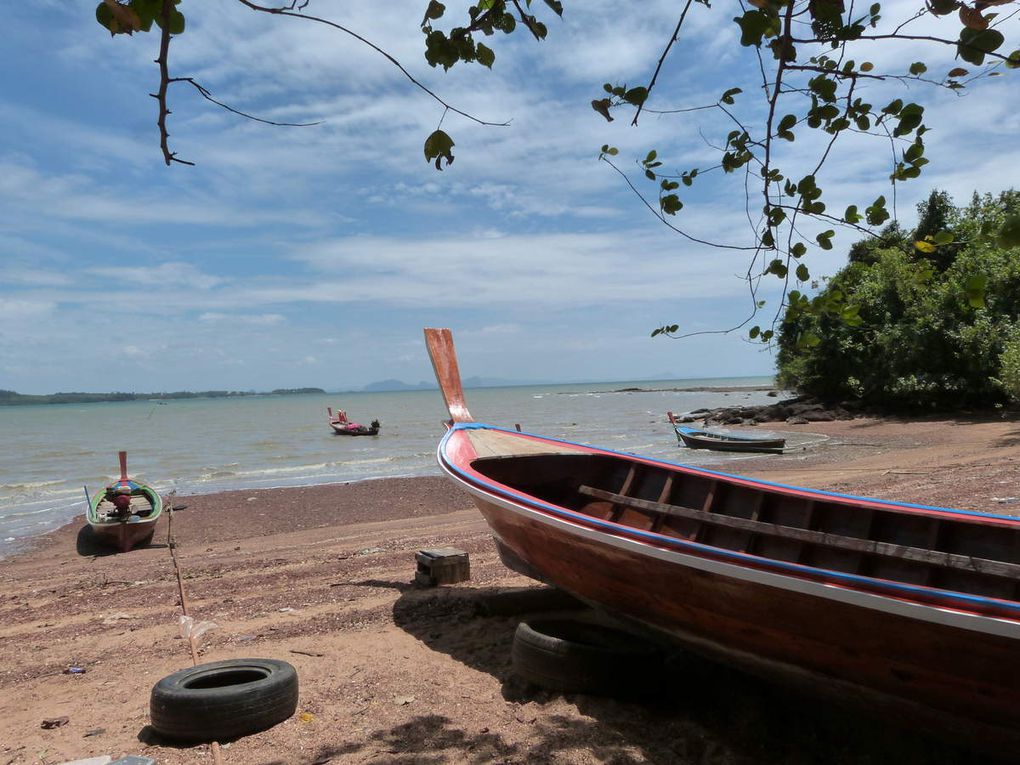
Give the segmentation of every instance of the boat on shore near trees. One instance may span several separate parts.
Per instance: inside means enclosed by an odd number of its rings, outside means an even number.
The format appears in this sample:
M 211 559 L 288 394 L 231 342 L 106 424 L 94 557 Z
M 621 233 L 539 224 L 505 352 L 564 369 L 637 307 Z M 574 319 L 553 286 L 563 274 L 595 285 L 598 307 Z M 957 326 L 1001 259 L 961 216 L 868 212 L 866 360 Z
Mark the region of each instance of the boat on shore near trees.
M 99 542 L 115 547 L 121 552 L 126 552 L 141 544 L 148 544 L 152 539 L 157 521 L 162 511 L 162 497 L 149 485 L 129 477 L 127 473 L 127 451 L 119 451 L 120 477 L 89 498 L 86 519 Z
M 337 409 L 335 415 L 332 407 L 327 407 L 329 425 L 337 435 L 358 436 L 374 436 L 378 434 L 381 426 L 377 419 L 372 421 L 370 425 L 365 425 L 350 421 L 344 409 Z
M 667 416 L 674 428 L 679 443 L 687 448 L 737 452 L 782 452 L 786 444 L 785 438 L 716 431 L 692 428 L 679 423 L 671 411 L 667 411 Z
M 512 569 L 558 587 L 639 631 L 811 692 L 863 706 L 985 748 L 1017 747 L 1020 733 L 1020 518 L 850 496 L 777 484 L 651 459 L 474 422 L 466 406 L 450 330 L 426 329 L 426 342 L 451 419 L 436 454 L 442 470 L 468 492 L 490 526 L 503 561 Z

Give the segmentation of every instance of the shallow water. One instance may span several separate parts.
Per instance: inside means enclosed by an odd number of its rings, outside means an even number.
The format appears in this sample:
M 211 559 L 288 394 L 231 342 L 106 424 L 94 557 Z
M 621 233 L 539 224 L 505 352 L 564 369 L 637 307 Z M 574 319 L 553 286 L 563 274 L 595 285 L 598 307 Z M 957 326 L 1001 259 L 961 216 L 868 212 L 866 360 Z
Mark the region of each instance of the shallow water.
M 11 407 L 0 407 L 0 555 L 11 553 L 24 540 L 57 527 L 85 509 L 85 486 L 93 492 L 118 476 L 117 451 L 128 450 L 130 474 L 164 492 L 175 488 L 180 496 L 234 489 L 309 485 L 394 476 L 438 474 L 435 451 L 447 414 L 438 390 L 405 392 L 327 394 Z M 770 378 L 654 381 L 472 389 L 466 391 L 469 407 L 477 420 L 567 440 L 691 464 L 749 458 L 680 449 L 665 414 L 726 405 L 752 405 L 776 401 L 761 390 L 708 391 L 688 390 L 699 387 L 746 387 L 770 385 Z M 343 407 L 352 420 L 365 423 L 377 418 L 383 425 L 377 437 L 336 437 L 326 423 L 326 406 Z

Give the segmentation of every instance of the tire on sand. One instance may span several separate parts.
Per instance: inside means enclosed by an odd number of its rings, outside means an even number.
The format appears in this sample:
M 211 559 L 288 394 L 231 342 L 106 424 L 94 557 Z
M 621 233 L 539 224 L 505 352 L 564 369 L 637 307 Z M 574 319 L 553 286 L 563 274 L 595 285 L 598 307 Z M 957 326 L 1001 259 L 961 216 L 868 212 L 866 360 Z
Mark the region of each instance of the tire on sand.
M 513 672 L 523 680 L 550 690 L 612 696 L 636 696 L 656 691 L 662 673 L 659 653 L 656 647 L 638 637 L 594 623 L 568 619 L 549 618 L 520 622 L 515 633 L 512 649 Z
M 202 664 L 176 672 L 161 679 L 152 689 L 150 700 L 150 716 L 153 730 L 168 739 L 191 742 L 233 739 L 266 729 L 289 718 L 295 712 L 298 698 L 298 678 L 295 668 L 287 662 L 269 659 L 236 659 Z

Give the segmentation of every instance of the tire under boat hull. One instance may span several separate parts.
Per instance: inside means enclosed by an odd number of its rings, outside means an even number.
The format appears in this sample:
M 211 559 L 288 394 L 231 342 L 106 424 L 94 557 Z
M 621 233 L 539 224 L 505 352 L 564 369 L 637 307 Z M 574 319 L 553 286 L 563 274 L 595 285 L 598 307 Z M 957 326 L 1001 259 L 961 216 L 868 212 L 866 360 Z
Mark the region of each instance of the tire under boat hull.
M 961 736 L 987 750 L 1020 745 L 1020 668 L 1016 640 L 882 612 L 852 604 L 738 579 L 632 551 L 597 532 L 577 533 L 567 524 L 549 523 L 528 508 L 509 508 L 464 483 L 495 536 L 502 558 L 515 569 L 562 589 L 617 618 L 707 656 L 798 687 L 809 692 L 899 715 L 938 733 Z

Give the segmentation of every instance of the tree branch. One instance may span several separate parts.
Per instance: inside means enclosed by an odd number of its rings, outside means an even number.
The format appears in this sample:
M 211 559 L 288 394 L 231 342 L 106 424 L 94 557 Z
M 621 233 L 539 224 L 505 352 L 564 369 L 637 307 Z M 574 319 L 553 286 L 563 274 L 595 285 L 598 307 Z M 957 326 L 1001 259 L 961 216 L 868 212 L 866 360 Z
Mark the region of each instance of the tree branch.
M 247 113 L 243 112 L 213 98 L 208 90 L 198 83 L 191 77 L 177 77 L 169 79 L 168 83 L 182 82 L 186 82 L 194 86 L 205 99 L 230 112 L 254 121 L 275 126 L 304 127 L 314 126 L 322 124 L 322 120 L 309 123 L 297 123 L 279 122 L 257 117 Z
M 680 31 L 688 11 L 692 4 L 693 0 L 687 0 L 672 36 L 662 53 L 647 88 L 646 101 L 656 83 L 657 78 L 665 60 L 671 48 L 678 40 Z M 632 120 L 631 125 L 636 126 L 644 104 L 644 101 L 638 107 Z
M 171 113 L 167 106 L 167 92 L 170 81 L 168 66 L 168 54 L 171 35 L 170 30 L 170 12 L 173 8 L 173 0 L 163 0 L 161 14 L 161 33 L 159 57 L 154 61 L 159 65 L 160 75 L 159 88 L 157 94 L 149 94 L 157 100 L 159 107 L 157 123 L 160 134 L 160 145 L 166 165 L 170 166 L 173 162 L 193 166 L 193 162 L 188 161 L 177 158 L 175 153 L 170 151 L 168 143 L 169 134 L 166 123 L 167 116 Z
M 272 7 L 259 5 L 251 0 L 236 0 L 252 10 L 273 15 L 285 16 L 318 23 L 338 30 L 356 39 L 380 54 L 392 64 L 416 87 L 420 89 L 445 108 L 470 120 L 480 125 L 505 127 L 510 125 L 509 121 L 499 122 L 491 122 L 480 119 L 451 105 L 413 76 L 397 59 L 374 43 L 350 29 L 327 19 L 296 12 L 293 5 L 289 7 Z

